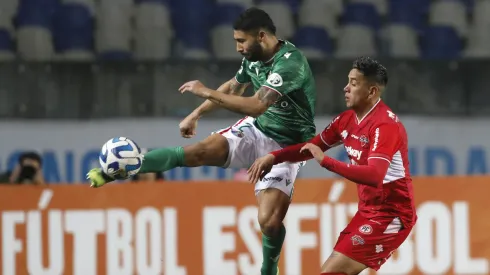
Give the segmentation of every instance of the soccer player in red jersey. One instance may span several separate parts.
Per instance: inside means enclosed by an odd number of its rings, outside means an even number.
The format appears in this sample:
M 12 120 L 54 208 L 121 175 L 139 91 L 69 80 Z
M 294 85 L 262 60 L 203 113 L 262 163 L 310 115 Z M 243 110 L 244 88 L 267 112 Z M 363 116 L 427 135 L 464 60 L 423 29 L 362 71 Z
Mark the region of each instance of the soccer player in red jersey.
M 349 109 L 338 116 L 319 134 L 307 142 L 286 147 L 257 159 L 248 171 L 250 181 L 255 183 L 276 164 L 284 162 L 297 162 L 314 158 L 323 167 L 351 181 L 356 183 L 359 197 L 358 211 L 345 229 L 341 232 L 332 254 L 322 266 L 322 275 L 349 275 L 358 274 L 367 268 L 378 270 L 398 247 L 405 241 L 415 224 L 417 219 L 409 167 L 406 130 L 400 120 L 380 98 L 388 82 L 387 72 L 384 66 L 369 57 L 362 57 L 354 61 L 353 66 L 348 76 L 348 83 L 344 89 L 346 104 Z M 340 144 L 344 145 L 350 160 L 350 165 L 326 156 L 325 151 Z

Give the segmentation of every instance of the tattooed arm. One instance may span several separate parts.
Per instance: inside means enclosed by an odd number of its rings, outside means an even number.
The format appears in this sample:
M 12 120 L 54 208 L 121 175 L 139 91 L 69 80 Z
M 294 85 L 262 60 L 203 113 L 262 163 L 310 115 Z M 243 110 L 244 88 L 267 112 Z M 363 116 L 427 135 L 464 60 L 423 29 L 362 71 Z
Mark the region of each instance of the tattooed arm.
M 233 78 L 223 84 L 216 90 L 221 93 L 230 95 L 241 96 L 245 91 L 249 84 L 248 82 L 243 84 L 236 81 L 235 78 Z M 218 104 L 214 102 L 210 99 L 208 99 L 197 108 L 193 111 L 192 115 L 196 117 L 200 117 L 206 113 L 210 112 L 219 108 L 223 107 Z
M 222 107 L 231 111 L 253 117 L 258 117 L 263 113 L 282 96 L 274 90 L 263 85 L 256 93 L 253 97 L 243 97 L 229 94 L 225 94 L 205 88 L 206 89 L 203 93 L 204 97 L 218 105 Z

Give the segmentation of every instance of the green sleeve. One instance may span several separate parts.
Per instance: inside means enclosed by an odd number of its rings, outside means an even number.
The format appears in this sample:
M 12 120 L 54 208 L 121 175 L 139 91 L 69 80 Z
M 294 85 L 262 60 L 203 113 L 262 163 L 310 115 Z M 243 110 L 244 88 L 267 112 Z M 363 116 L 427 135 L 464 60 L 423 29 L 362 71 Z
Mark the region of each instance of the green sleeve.
M 266 81 L 263 85 L 272 89 L 278 92 L 282 95 L 285 95 L 291 92 L 296 90 L 301 89 L 306 78 L 308 73 L 305 64 L 303 57 L 299 52 L 293 51 L 285 54 L 280 58 L 274 66 L 269 76 Z
M 246 69 L 247 63 L 245 58 L 243 58 L 241 66 L 237 73 L 236 72 L 235 78 L 237 82 L 243 84 L 251 82 L 250 76 L 248 74 Z

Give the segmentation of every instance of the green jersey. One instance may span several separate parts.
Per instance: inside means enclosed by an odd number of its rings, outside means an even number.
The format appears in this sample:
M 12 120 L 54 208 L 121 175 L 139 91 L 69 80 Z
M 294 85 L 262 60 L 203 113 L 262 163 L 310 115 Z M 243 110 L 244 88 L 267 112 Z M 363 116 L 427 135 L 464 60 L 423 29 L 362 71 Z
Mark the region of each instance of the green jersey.
M 316 90 L 314 78 L 306 58 L 294 45 L 286 41 L 281 41 L 283 44 L 281 48 L 269 62 L 253 62 L 243 59 L 241 67 L 235 77 L 236 81 L 240 83 L 252 83 L 256 92 L 261 86 L 265 86 L 275 91 L 281 95 L 280 99 L 255 120 L 255 126 L 266 135 L 282 145 L 290 145 L 304 142 L 312 138 L 316 132 L 316 128 L 314 123 L 316 96 Z

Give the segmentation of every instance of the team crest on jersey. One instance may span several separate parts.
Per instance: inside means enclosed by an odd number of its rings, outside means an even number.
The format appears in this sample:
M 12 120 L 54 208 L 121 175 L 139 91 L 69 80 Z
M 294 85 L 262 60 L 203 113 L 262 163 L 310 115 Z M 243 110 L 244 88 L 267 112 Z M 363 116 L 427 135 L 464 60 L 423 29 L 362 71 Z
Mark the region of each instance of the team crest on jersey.
M 242 132 L 241 130 L 232 128 L 231 131 L 232 134 L 240 138 L 243 138 L 244 136 L 243 130 Z
M 360 142 L 362 147 L 365 148 L 367 148 L 369 145 L 369 140 L 365 135 L 361 135 L 359 139 Z
M 368 235 L 372 233 L 373 231 L 372 227 L 370 225 L 366 224 L 364 225 L 363 225 L 359 228 L 359 232 L 363 234 Z

